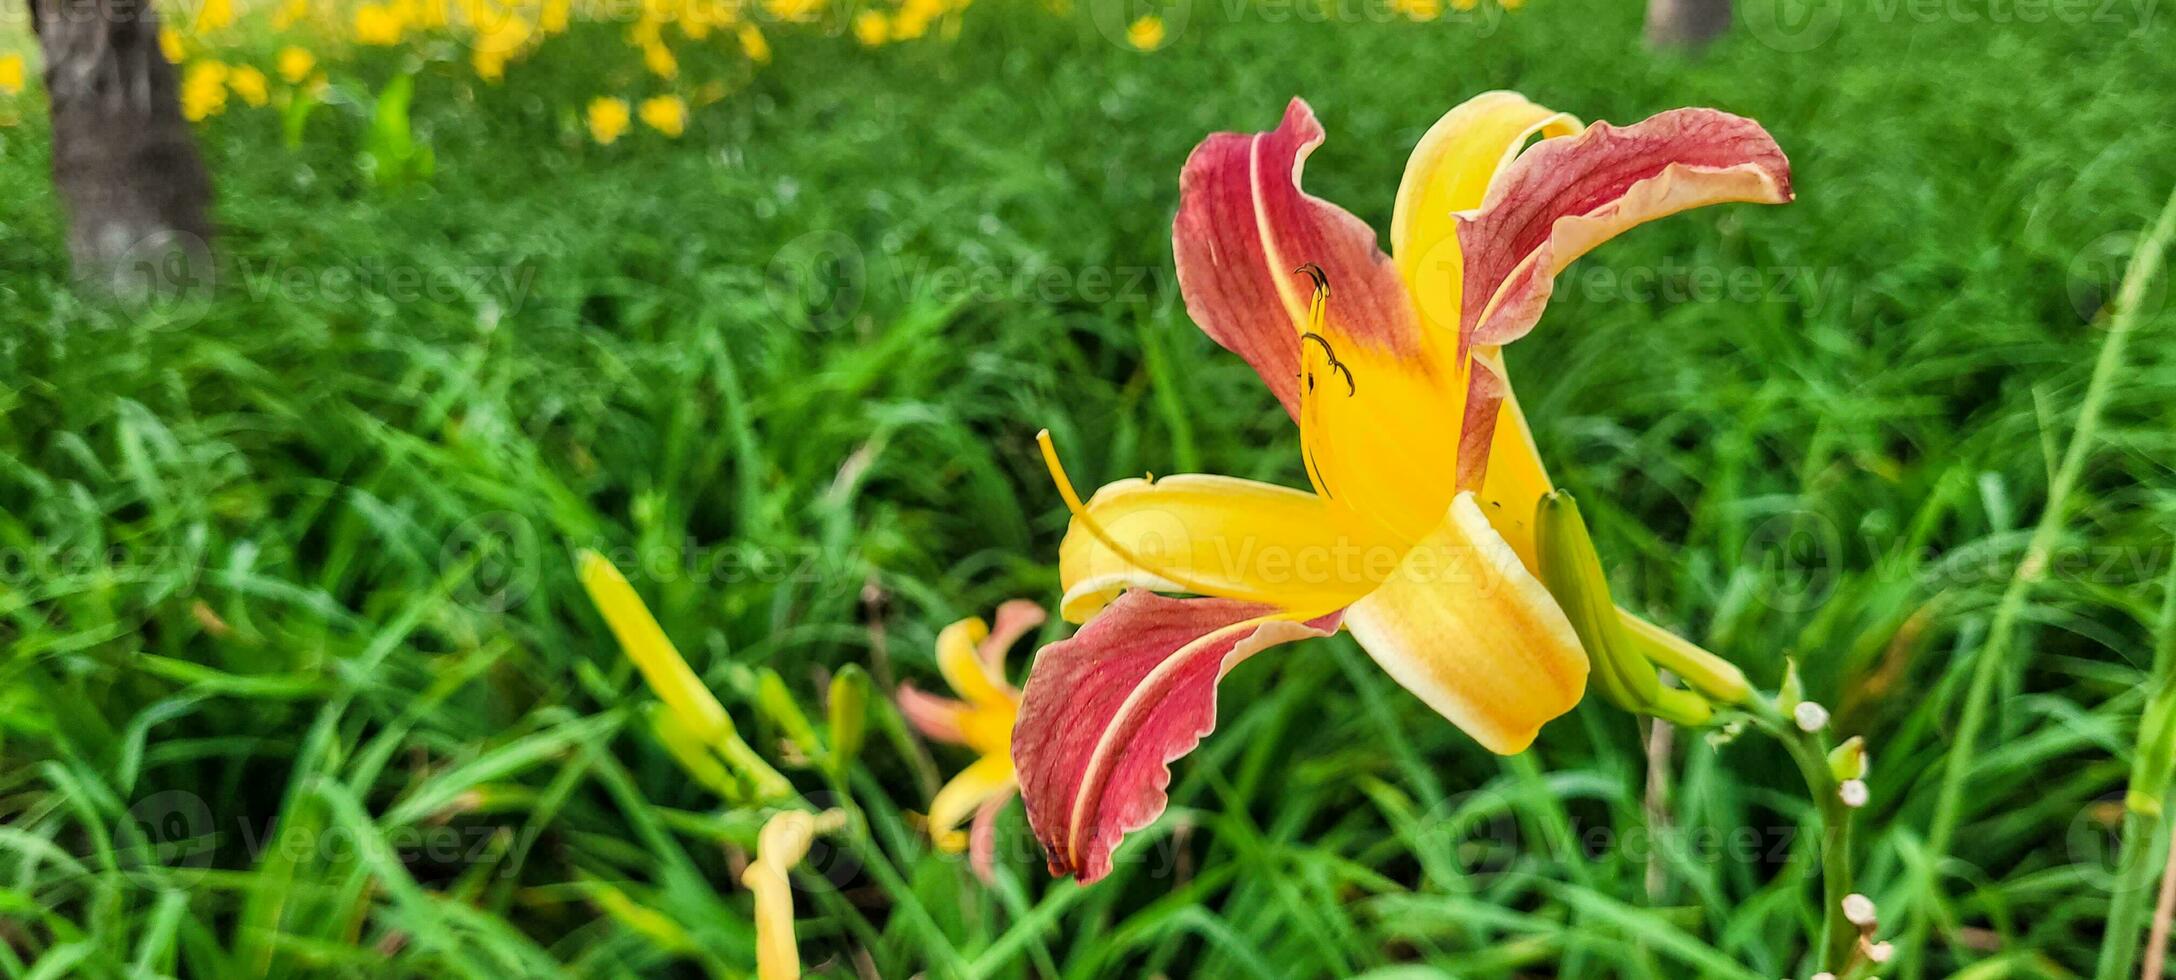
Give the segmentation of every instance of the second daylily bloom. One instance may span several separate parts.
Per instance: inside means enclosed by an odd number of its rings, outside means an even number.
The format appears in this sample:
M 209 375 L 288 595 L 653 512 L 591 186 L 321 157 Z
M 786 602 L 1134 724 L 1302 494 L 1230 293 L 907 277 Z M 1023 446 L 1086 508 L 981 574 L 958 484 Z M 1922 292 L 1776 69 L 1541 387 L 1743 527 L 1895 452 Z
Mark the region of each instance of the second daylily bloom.
M 896 696 L 903 715 L 929 739 L 972 748 L 980 757 L 941 788 L 930 804 L 929 832 L 940 847 L 953 851 L 969 848 L 971 866 L 986 883 L 994 876 L 995 818 L 1018 789 L 1010 741 L 1019 710 L 1020 692 L 1005 679 L 1004 659 L 1010 647 L 1047 618 L 1042 607 L 1029 600 L 1012 600 L 997 608 L 994 628 L 976 616 L 955 622 L 940 632 L 936 645 L 939 670 L 959 700 L 932 695 L 902 682 Z M 972 814 L 971 830 L 964 842 L 956 828 Z
M 1561 269 L 1609 237 L 1646 221 L 1710 203 L 1790 201 L 1788 162 L 1758 123 L 1711 109 L 1676 109 L 1624 128 L 1580 122 L 1508 92 L 1488 92 L 1453 109 L 1425 134 L 1409 160 L 1395 201 L 1387 256 L 1364 221 L 1300 190 L 1302 162 L 1325 135 L 1308 105 L 1295 98 L 1273 132 L 1215 134 L 1195 149 L 1184 169 L 1173 243 L 1187 311 L 1214 340 L 1251 364 L 1298 424 L 1310 492 L 1217 475 L 1114 482 L 1081 502 L 1044 436 L 1044 453 L 1074 518 L 1061 548 L 1062 614 L 1084 628 L 1038 656 L 1013 742 L 1029 818 L 1057 873 L 1102 877 L 1120 839 L 1163 811 L 1170 764 L 1215 727 L 1217 681 L 1236 664 L 1270 645 L 1347 630 L 1392 678 L 1495 753 L 1524 751 L 1544 723 L 1576 705 L 1588 679 L 1588 657 L 1570 620 L 1537 574 L 1535 507 L 1552 488 L 1505 375 L 1500 349 L 1535 326 Z

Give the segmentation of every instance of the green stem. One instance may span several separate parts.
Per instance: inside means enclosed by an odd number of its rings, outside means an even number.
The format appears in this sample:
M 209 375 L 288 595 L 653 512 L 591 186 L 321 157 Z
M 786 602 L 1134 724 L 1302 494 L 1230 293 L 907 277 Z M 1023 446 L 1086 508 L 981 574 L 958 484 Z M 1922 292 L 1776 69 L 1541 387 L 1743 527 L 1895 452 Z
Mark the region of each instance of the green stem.
M 1974 663 L 1953 749 L 1946 762 L 1928 838 L 1929 864 L 1937 869 L 1946 858 L 1960 817 L 1964 786 L 1976 757 L 1979 740 L 1986 723 L 1994 682 L 2009 656 L 2010 643 L 2028 596 L 2044 575 L 2046 565 L 2068 516 L 2068 498 L 2078 481 L 2095 438 L 2102 413 L 2123 363 L 2125 347 L 2138 319 L 2138 310 L 2146 288 L 2159 271 L 2163 253 L 2176 228 L 2176 192 L 2172 192 L 2152 229 L 2131 258 L 2082 402 L 2074 432 L 2049 486 L 2046 503 L 2020 563 L 1999 602 L 1985 642 Z M 1914 908 L 1913 947 L 1904 952 L 1915 973 L 1925 954 L 1916 941 L 1924 936 L 1923 915 Z
M 1820 853 L 1823 889 L 1821 934 L 1814 938 L 1818 949 L 1817 970 L 1840 972 L 1851 959 L 1858 931 L 1842 914 L 1843 898 L 1852 892 L 1854 879 L 1851 857 L 1854 810 L 1842 802 L 1838 782 L 1829 769 L 1827 739 L 1819 734 L 1803 732 L 1769 700 L 1757 697 L 1749 706 L 1752 719 L 1784 745 L 1800 769 L 1821 821 Z
M 2158 817 L 2133 810 L 2126 813 L 2116 882 L 2095 975 L 2098 980 L 2113 980 L 2130 976 L 2135 972 L 2148 895 L 2152 892 L 2154 864 L 2152 857 L 2163 821 Z
M 2169 704 L 2176 696 L 2176 563 L 2172 563 L 2164 584 L 2163 602 L 2159 616 L 2154 661 L 2130 776 L 2117 876 L 2095 975 L 2098 980 L 2114 980 L 2134 974 L 2148 895 L 2152 890 L 2155 852 L 2163 846 L 2165 804 L 2172 775 L 2176 775 L 2176 757 L 2172 759 Z

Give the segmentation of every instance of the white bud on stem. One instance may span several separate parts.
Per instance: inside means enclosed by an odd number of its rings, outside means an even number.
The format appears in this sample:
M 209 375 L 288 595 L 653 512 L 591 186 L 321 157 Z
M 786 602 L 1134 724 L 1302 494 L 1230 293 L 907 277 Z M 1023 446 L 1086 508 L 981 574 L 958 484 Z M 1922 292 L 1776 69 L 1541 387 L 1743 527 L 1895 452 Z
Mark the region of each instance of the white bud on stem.
M 1841 900 L 1841 910 L 1846 919 L 1854 925 L 1863 928 L 1873 927 L 1877 921 L 1877 910 L 1873 901 L 1863 894 L 1851 893 Z
M 1838 794 L 1842 802 L 1848 807 L 1855 809 L 1865 806 L 1869 800 L 1869 791 L 1867 785 L 1861 780 L 1854 779 L 1842 782 L 1838 790 Z
M 1815 701 L 1801 701 L 1793 709 L 1794 721 L 1802 731 L 1810 733 L 1819 732 L 1827 726 L 1830 716 L 1829 711 Z

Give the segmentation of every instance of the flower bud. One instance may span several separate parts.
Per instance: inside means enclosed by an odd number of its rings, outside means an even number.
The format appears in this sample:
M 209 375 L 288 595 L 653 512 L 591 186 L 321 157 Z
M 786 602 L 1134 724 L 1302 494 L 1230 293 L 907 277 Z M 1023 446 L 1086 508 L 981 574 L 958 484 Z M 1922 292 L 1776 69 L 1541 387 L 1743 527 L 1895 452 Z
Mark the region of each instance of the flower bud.
M 1819 704 L 1811 701 L 1801 701 L 1792 708 L 1792 716 L 1798 728 L 1807 733 L 1818 732 L 1826 728 L 1830 718 L 1829 711 Z
M 835 775 L 842 776 L 857 756 L 865 737 L 871 688 L 870 676 L 859 665 L 850 663 L 842 667 L 833 677 L 829 687 L 826 706 L 830 743 L 826 760 Z
M 1877 922 L 1877 908 L 1870 898 L 1860 893 L 1852 893 L 1845 896 L 1841 903 L 1841 910 L 1846 919 L 1854 925 L 1863 928 L 1873 927 Z
M 1853 736 L 1842 743 L 1829 753 L 1827 760 L 1832 775 L 1840 781 L 1853 780 L 1862 780 L 1870 771 L 1870 759 L 1862 736 Z
M 1625 634 L 1645 658 L 1658 667 L 1672 671 L 1693 688 L 1714 701 L 1729 704 L 1743 704 L 1751 699 L 1754 690 L 1742 671 L 1735 665 L 1683 638 L 1638 616 L 1620 610 L 1619 614 L 1625 628 Z
M 1855 809 L 1864 807 L 1869 801 L 1870 797 L 1869 790 L 1866 784 L 1860 780 L 1855 779 L 1845 781 L 1839 785 L 1838 794 L 1841 801 L 1848 807 Z
M 1541 580 L 1565 613 L 1589 656 L 1594 684 L 1611 703 L 1630 711 L 1647 713 L 1663 689 L 1654 666 L 1634 648 L 1618 615 L 1596 552 L 1573 497 L 1563 490 L 1545 495 L 1536 506 L 1536 547 Z

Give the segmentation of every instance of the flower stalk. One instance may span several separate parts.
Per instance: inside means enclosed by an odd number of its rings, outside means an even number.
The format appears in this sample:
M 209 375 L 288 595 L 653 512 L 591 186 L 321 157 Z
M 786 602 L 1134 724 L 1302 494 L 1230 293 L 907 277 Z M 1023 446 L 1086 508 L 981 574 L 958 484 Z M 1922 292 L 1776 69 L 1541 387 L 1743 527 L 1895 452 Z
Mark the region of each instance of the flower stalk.
M 2172 563 L 2165 581 L 2147 703 L 2140 721 L 2127 793 L 2117 874 L 2095 975 L 2098 980 L 2111 980 L 2134 975 L 2148 894 L 2152 891 L 2153 856 L 2166 834 L 2165 804 L 2176 767 L 2176 563 Z

